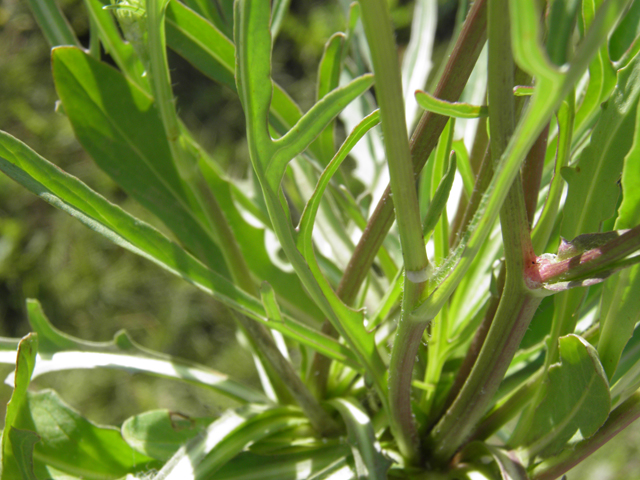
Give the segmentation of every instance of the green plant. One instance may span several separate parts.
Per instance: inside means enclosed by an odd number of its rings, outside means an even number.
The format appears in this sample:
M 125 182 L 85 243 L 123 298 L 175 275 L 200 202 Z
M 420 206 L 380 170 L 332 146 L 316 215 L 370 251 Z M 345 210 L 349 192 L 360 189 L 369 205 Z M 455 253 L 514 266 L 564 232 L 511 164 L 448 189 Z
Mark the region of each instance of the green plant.
M 105 344 L 83 341 L 54 329 L 35 299 L 26 304 L 33 333 L 20 340 L 2 338 L 2 362 L 17 364 L 2 439 L 2 479 L 82 478 L 347 478 L 550 479 L 559 477 L 640 415 L 640 334 L 634 331 L 640 312 L 640 147 L 637 104 L 640 93 L 640 42 L 636 37 L 639 2 L 616 0 L 548 3 L 544 24 L 536 2 L 499 0 L 460 2 L 459 21 L 449 55 L 433 74 L 433 94 L 412 91 L 427 84 L 435 1 L 418 0 L 411 40 L 400 69 L 387 1 L 363 0 L 349 7 L 346 30 L 329 38 L 319 67 L 316 102 L 305 114 L 271 78 L 271 48 L 289 4 L 287 0 L 185 1 L 123 1 L 114 5 L 85 0 L 92 35 L 85 51 L 53 1 L 32 2 L 32 9 L 52 47 L 53 75 L 62 108 L 84 149 L 123 189 L 162 222 L 163 233 L 122 210 L 6 133 L 0 133 L 0 169 L 23 186 L 128 250 L 141 255 L 213 296 L 236 321 L 261 372 L 262 392 L 232 380 L 223 374 L 143 348 L 122 332 Z M 80 367 L 121 369 L 162 376 L 217 391 L 244 404 L 214 419 L 190 419 L 161 409 L 127 419 L 120 431 L 94 425 L 65 405 L 53 391 L 28 392 L 31 377 Z M 236 91 L 245 112 L 251 170 L 242 185 L 231 179 L 181 122 L 175 108 L 166 51 L 167 45 L 208 76 Z M 369 175 L 340 167 L 349 155 Z M 348 134 L 336 150 L 338 117 Z M 408 140 L 418 104 L 425 110 Z M 102 46 L 118 68 L 100 61 Z M 388 169 L 391 187 L 378 193 Z M 457 175 L 462 179 L 460 192 L 451 188 Z M 351 233 L 363 230 L 355 246 Z

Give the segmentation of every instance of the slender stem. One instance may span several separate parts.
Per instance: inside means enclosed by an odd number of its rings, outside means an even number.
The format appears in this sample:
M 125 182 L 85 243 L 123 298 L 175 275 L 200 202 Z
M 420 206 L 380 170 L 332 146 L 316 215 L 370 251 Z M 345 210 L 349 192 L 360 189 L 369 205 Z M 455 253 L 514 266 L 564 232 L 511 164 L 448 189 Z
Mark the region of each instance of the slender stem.
M 525 200 L 527 215 L 529 222 L 530 227 L 533 221 L 537 205 L 541 179 L 544 167 L 545 156 L 547 147 L 547 140 L 549 127 L 548 123 L 535 142 L 524 161 L 522 168 L 522 178 Z
M 640 417 L 640 393 L 636 392 L 616 409 L 612 411 L 604 425 L 591 437 L 567 449 L 560 454 L 547 460 L 536 466 L 530 476 L 531 480 L 553 480 L 558 478 L 608 442 L 625 428 Z
M 424 245 L 415 181 L 406 127 L 403 97 L 396 45 L 387 2 L 383 0 L 360 0 L 363 24 L 370 49 L 375 78 L 375 84 L 388 163 L 391 187 L 402 248 L 405 271 L 405 282 L 402 315 L 392 353 L 389 381 L 390 413 L 390 424 L 402 454 L 412 462 L 419 458 L 419 443 L 410 403 L 411 376 L 415 355 L 426 323 L 413 324 L 409 316 L 426 285 L 429 265 Z

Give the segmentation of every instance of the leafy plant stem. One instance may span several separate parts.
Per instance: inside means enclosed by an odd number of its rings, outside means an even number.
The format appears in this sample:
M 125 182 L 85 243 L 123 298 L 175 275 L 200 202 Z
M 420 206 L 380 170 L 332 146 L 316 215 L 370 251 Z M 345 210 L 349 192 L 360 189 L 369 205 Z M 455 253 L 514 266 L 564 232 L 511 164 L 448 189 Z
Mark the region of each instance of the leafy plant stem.
M 486 26 L 486 0 L 478 0 L 474 4 L 466 20 L 455 47 L 448 61 L 440 81 L 434 93 L 435 97 L 450 101 L 458 100 L 484 45 Z M 341 284 L 342 298 L 347 303 L 355 297 L 370 268 L 375 256 L 394 221 L 394 205 L 390 195 L 391 191 L 388 186 L 375 209 L 345 271 Z M 448 118 L 425 111 L 410 140 L 411 154 L 415 172 L 421 171 L 447 122 Z
M 500 212 L 500 217 L 505 254 L 506 277 L 503 294 L 497 311 L 474 366 L 459 394 L 445 414 L 432 431 L 431 440 L 434 456 L 441 461 L 447 461 L 462 445 L 486 410 L 502 379 L 542 298 L 531 292 L 525 281 L 526 266 L 535 262 L 530 236 L 525 200 L 520 177 L 516 176 Z M 490 145 L 493 162 L 497 162 L 506 150 L 514 130 L 513 67 L 510 43 L 501 40 L 510 36 L 510 25 L 504 13 L 508 8 L 507 0 L 491 0 L 488 7 L 489 69 L 488 91 L 489 95 L 491 134 Z
M 474 3 L 467 17 L 452 53 L 449 58 L 434 94 L 437 98 L 450 101 L 458 101 L 484 45 L 486 30 L 486 0 L 479 0 Z M 394 221 L 394 207 L 388 186 L 366 226 L 336 290 L 336 294 L 348 305 L 353 304 L 358 292 L 372 265 L 375 257 Z M 431 152 L 435 147 L 447 121 L 445 117 L 425 111 L 410 140 L 410 150 L 415 172 L 421 172 Z M 316 352 L 313 362 L 312 378 L 316 379 L 316 392 L 324 392 L 330 361 L 319 359 Z M 322 332 L 332 336 L 337 336 L 337 332 L 327 320 L 323 325 Z
M 389 168 L 391 188 L 402 248 L 405 271 L 405 283 L 402 314 L 392 352 L 389 379 L 390 418 L 391 428 L 398 441 L 400 451 L 411 463 L 419 458 L 419 443 L 410 403 L 411 376 L 415 357 L 426 322 L 414 323 L 409 316 L 426 285 L 429 265 L 424 244 L 417 195 L 406 126 L 400 74 L 397 68 L 398 60 L 388 6 L 384 0 L 361 0 L 362 19 L 369 44 L 375 77 L 377 98 L 380 108 L 381 126 L 385 140 L 385 150 Z

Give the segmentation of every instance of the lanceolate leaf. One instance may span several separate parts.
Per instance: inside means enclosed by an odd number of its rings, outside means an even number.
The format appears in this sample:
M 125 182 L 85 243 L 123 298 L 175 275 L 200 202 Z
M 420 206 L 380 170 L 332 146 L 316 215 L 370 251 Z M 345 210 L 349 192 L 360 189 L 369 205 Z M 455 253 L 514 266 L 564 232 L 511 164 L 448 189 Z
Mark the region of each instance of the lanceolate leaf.
M 545 456 L 558 453 L 578 429 L 584 438 L 592 436 L 606 420 L 610 409 L 609 385 L 604 371 L 594 348 L 583 339 L 573 334 L 559 338 L 561 363 L 553 365 L 549 371 L 547 383 L 543 387 L 546 392 L 541 404 L 536 407 L 533 421 L 524 442 L 531 456 L 540 454 Z
M 258 455 L 248 452 L 241 453 L 215 473 L 216 480 L 309 480 L 313 474 L 323 469 L 336 461 L 344 461 L 349 454 L 349 449 L 345 444 L 330 446 L 325 446 L 315 449 L 308 449 L 298 452 L 279 455 Z
M 631 147 L 636 118 L 636 109 L 640 92 L 640 55 L 630 65 L 619 71 L 616 89 L 609 100 L 602 107 L 602 113 L 593 133 L 590 145 L 582 152 L 576 167 L 563 169 L 563 175 L 569 184 L 562 225 L 560 233 L 564 238 L 573 238 L 581 234 L 599 232 L 601 223 L 613 215 L 617 200 L 620 192 L 617 183 L 625 156 Z
M 209 77 L 235 90 L 235 81 L 233 75 L 233 70 L 235 50 L 233 43 L 215 26 L 180 2 L 172 1 L 167 6 L 165 23 L 167 44 L 178 53 Z
M 131 417 L 124 422 L 121 429 L 124 440 L 133 448 L 140 453 L 159 460 L 166 461 L 185 443 L 203 432 L 207 425 L 213 422 L 214 418 L 201 418 L 193 419 L 177 413 L 166 410 L 153 410 Z
M 598 352 L 605 370 L 610 379 L 614 374 L 621 355 L 625 346 L 631 337 L 635 325 L 640 318 L 640 266 L 636 265 L 619 273 L 606 281 L 602 298 L 600 324 L 601 333 L 598 345 Z M 637 130 L 640 125 L 640 108 L 636 115 L 634 143 L 624 160 L 624 165 L 621 182 L 623 198 L 618 213 L 615 228 L 620 229 L 632 228 L 640 223 L 640 135 Z
M 269 163 L 266 172 L 267 177 L 270 181 L 272 187 L 279 185 L 287 163 L 304 151 L 328 124 L 352 101 L 369 89 L 373 84 L 373 75 L 364 75 L 355 79 L 345 86 L 335 89 L 326 95 L 307 112 L 300 119 L 287 134 L 274 142 L 277 152 Z
M 188 281 L 216 298 L 226 305 L 255 320 L 260 321 L 290 337 L 334 359 L 356 365 L 354 354 L 344 345 L 310 328 L 287 317 L 284 323 L 269 322 L 260 301 L 237 288 L 223 277 L 210 270 L 160 233 L 147 224 L 133 217 L 91 190 L 84 184 L 45 160 L 19 141 L 4 132 L 0 132 L 0 170 L 46 201 L 74 216 L 90 228 L 105 236 L 115 243 L 155 263 Z
M 40 437 L 34 432 L 26 430 L 20 430 L 11 426 L 9 432 L 9 436 L 16 462 L 23 480 L 38 480 L 35 474 L 34 469 L 33 449 L 35 444 L 40 441 Z
M 80 46 L 80 42 L 77 39 L 71 26 L 57 4 L 54 0 L 29 0 L 30 7 L 47 40 L 52 47 L 63 45 L 71 45 Z
M 182 243 L 213 270 L 228 277 L 224 260 L 205 225 L 204 216 L 196 216 L 192 207 L 192 199 L 182 182 L 173 162 L 163 125 L 154 106 L 153 99 L 130 82 L 114 69 L 92 58 L 78 48 L 56 48 L 53 54 L 53 68 L 55 83 L 65 109 L 79 140 L 100 167 L 108 173 L 124 190 L 165 223 Z
M 325 45 L 324 52 L 319 65 L 318 72 L 316 102 L 333 90 L 338 87 L 342 68 L 343 50 L 345 47 L 345 35 L 342 33 L 336 33 L 329 39 Z M 334 133 L 335 119 L 324 129 L 314 143 L 318 151 L 321 155 L 319 159 L 322 165 L 326 165 L 333 156 L 335 151 L 334 138 Z

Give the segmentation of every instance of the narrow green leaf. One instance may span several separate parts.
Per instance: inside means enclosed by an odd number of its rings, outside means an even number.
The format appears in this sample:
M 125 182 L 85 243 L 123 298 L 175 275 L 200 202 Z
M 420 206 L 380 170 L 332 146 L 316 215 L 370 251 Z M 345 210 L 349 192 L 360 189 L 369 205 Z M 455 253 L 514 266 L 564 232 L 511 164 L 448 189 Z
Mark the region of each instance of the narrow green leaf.
M 120 478 L 129 473 L 144 472 L 149 469 L 159 467 L 159 463 L 150 458 L 135 451 L 123 440 L 117 428 L 96 425 L 84 418 L 61 400 L 55 392 L 49 390 L 35 393 L 29 392 L 26 405 L 21 411 L 17 422 L 18 428 L 36 431 L 42 440 L 35 444 L 34 457 L 37 462 L 69 474 L 88 479 Z
M 232 38 L 232 20 L 226 17 L 223 12 L 215 2 L 204 0 L 185 0 L 185 4 L 191 9 L 210 22 L 227 37 Z M 170 4 L 175 3 L 179 3 L 177 2 L 170 2 Z
M 476 118 L 488 116 L 488 106 L 476 106 L 460 102 L 450 102 L 436 98 L 427 92 L 421 91 L 415 91 L 415 97 L 417 102 L 425 110 L 445 116 L 456 118 Z
M 566 168 L 561 171 L 569 184 L 560 234 L 566 238 L 573 238 L 582 233 L 592 233 L 600 231 L 601 223 L 613 215 L 620 191 L 617 184 L 625 156 L 630 149 L 634 136 L 637 103 L 640 96 L 640 55 L 630 65 L 619 71 L 616 90 L 607 103 L 603 104 L 601 116 L 593 132 L 590 144 L 584 149 L 575 168 Z
M 9 435 L 14 456 L 23 480 L 38 480 L 34 471 L 34 462 L 33 455 L 34 445 L 40 441 L 40 437 L 32 431 L 24 430 L 20 430 L 10 426 Z
M 361 95 L 373 85 L 373 75 L 364 75 L 355 79 L 345 86 L 335 89 L 320 100 L 296 123 L 289 132 L 275 142 L 274 145 L 277 150 L 267 167 L 266 174 L 273 189 L 278 187 L 286 166 L 293 158 L 303 152 L 328 124 L 352 101 Z
M 609 98 L 616 83 L 616 73 L 614 68 L 610 61 L 608 47 L 606 44 L 601 47 L 599 52 L 591 62 L 588 67 L 589 75 L 589 82 L 587 87 L 581 96 L 582 100 L 576 113 L 575 126 L 576 135 L 580 137 L 583 133 L 591 124 L 600 111 L 600 105 Z M 590 26 L 594 18 L 596 10 L 596 0 L 587 0 L 582 2 L 582 16 L 584 23 L 585 30 Z
M 218 470 L 215 476 L 215 480 L 308 480 L 316 473 L 336 461 L 344 460 L 349 454 L 349 448 L 345 445 L 334 445 L 312 449 L 308 449 L 298 452 L 279 455 L 258 455 L 248 452 L 242 452 Z
M 263 304 L 269 320 L 279 322 L 283 322 L 282 317 L 276 298 L 275 293 L 273 289 L 269 283 L 265 281 L 262 283 L 260 291 Z
M 376 438 L 371 420 L 361 406 L 351 399 L 337 398 L 327 402 L 338 411 L 347 425 L 348 439 L 356 464 L 357 476 L 358 480 L 385 480 L 387 476 L 387 471 L 391 463 L 382 454 Z
M 559 339 L 561 363 L 553 365 L 548 372 L 548 382 L 544 384 L 544 400 L 535 408 L 533 421 L 524 441 L 531 458 L 538 454 L 546 456 L 558 453 L 579 429 L 585 439 L 594 434 L 607 419 L 610 407 L 609 387 L 607 378 L 594 348 L 583 339 L 572 334 Z
M 564 188 L 564 182 L 561 175 L 562 168 L 566 166 L 570 159 L 573 134 L 573 129 L 575 114 L 575 103 L 573 99 L 573 95 L 570 95 L 567 102 L 563 102 L 560 107 L 557 114 L 559 132 L 557 138 L 557 148 L 553 175 L 545 204 L 538 220 L 532 232 L 532 242 L 534 250 L 537 254 L 542 254 L 545 250 L 558 216 L 558 212 Z
M 342 68 L 343 49 L 345 42 L 345 36 L 342 32 L 332 35 L 325 45 L 323 54 L 318 68 L 317 83 L 316 102 L 323 98 L 333 90 L 338 87 Z M 315 141 L 314 144 L 321 156 L 319 158 L 321 164 L 325 166 L 335 153 L 334 136 L 334 132 L 335 120 L 332 120 L 324 129 Z
M 332 177 L 338 170 L 340 166 L 361 138 L 372 128 L 380 123 L 379 111 L 377 110 L 363 119 L 361 123 L 349 134 L 334 157 L 323 172 L 318 181 L 316 188 L 309 199 L 301 216 L 299 227 L 298 247 L 309 263 L 312 259 L 313 253 L 312 236 L 315 220 L 322 197 Z
M 462 178 L 464 189 L 469 199 L 475 186 L 476 178 L 470 163 L 470 158 L 463 139 L 459 140 L 454 140 L 452 144 L 453 150 L 455 151 L 458 170 Z
M 166 461 L 174 455 L 181 446 L 196 436 L 201 434 L 206 427 L 213 422 L 214 418 L 190 418 L 181 414 L 167 410 L 153 410 L 131 417 L 124 422 L 121 428 L 123 438 L 130 446 L 140 453 L 158 460 Z
M 173 162 L 163 125 L 154 106 L 153 99 L 129 82 L 116 70 L 94 59 L 79 49 L 61 46 L 53 52 L 53 72 L 57 89 L 77 137 L 99 166 L 111 176 L 124 190 L 165 223 L 182 243 L 213 270 L 225 276 L 229 276 L 223 257 L 207 229 L 205 218 L 196 215 L 191 207 L 192 199 L 183 183 Z
M 231 308 L 253 319 L 264 323 L 293 339 L 338 361 L 345 361 L 357 368 L 356 358 L 349 348 L 305 325 L 285 316 L 285 324 L 269 323 L 260 301 L 240 290 L 227 280 L 209 269 L 149 225 L 133 217 L 91 190 L 84 184 L 45 160 L 18 140 L 4 132 L 0 132 L 0 170 L 49 203 L 75 217 L 90 228 L 105 236 L 115 243 L 159 265 L 172 273 L 185 279 Z
M 542 44 L 541 17 L 537 3 L 527 1 L 511 0 L 509 4 L 512 34 L 511 38 L 514 58 L 520 67 L 532 76 L 543 78 L 548 81 L 557 81 L 562 75 L 556 66 L 551 63 Z
M 55 1 L 56 0 L 29 0 L 29 4 L 32 12 L 37 22 L 51 47 L 63 45 L 81 46 L 71 26 Z
M 287 407 L 271 408 L 255 405 L 248 405 L 235 410 L 228 410 L 217 420 L 210 425 L 204 433 L 194 438 L 184 446 L 180 448 L 152 480 L 203 480 L 209 478 L 227 462 L 251 444 L 280 430 L 307 423 L 306 419 L 300 415 L 299 411 Z
M 5 419 L 1 442 L 1 448 L 0 479 L 16 479 L 21 478 L 20 470 L 21 470 L 20 460 L 16 457 L 16 453 L 10 433 L 11 429 L 20 426 L 18 419 L 21 410 L 27 399 L 27 391 L 35 365 L 38 345 L 37 334 L 29 334 L 18 343 L 17 358 L 14 357 L 16 368 L 15 372 L 14 389 L 10 400 L 7 404 Z
M 275 0 L 274 2 L 271 23 L 271 34 L 273 38 L 276 38 L 278 34 L 283 20 L 289 8 L 290 0 Z
M 448 169 L 438 185 L 433 197 L 429 205 L 427 212 L 423 221 L 423 235 L 427 238 L 436 226 L 446 206 L 454 179 L 457 167 L 456 158 L 456 154 L 452 153 L 449 162 Z
M 271 90 L 265 79 L 270 79 L 270 61 L 269 4 L 260 0 L 240 0 L 235 3 L 235 36 L 237 48 L 236 76 L 239 94 L 245 111 L 250 157 L 261 186 L 273 228 L 284 251 L 300 279 L 314 301 L 344 338 L 349 348 L 358 357 L 360 365 L 369 372 L 383 401 L 386 397 L 384 365 L 377 350 L 373 336 L 366 332 L 363 325 L 363 313 L 354 311 L 345 305 L 326 282 L 318 283 L 305 259 L 298 250 L 286 202 L 280 188 L 280 184 L 287 162 L 301 151 L 315 137 L 297 129 L 310 122 L 320 129 L 340 111 L 339 101 L 354 93 L 360 94 L 362 86 L 371 82 L 370 76 L 361 77 L 342 89 L 335 90 L 314 107 L 286 136 L 279 139 L 278 144 L 272 140 L 266 123 L 271 95 Z M 267 178 L 266 166 L 278 160 Z M 311 118 L 317 113 L 322 114 L 317 118 Z M 278 159 L 273 158 L 277 153 Z
M 640 34 L 640 2 L 634 1 L 629 9 L 612 34 L 609 41 L 609 51 L 613 60 L 618 61 L 631 46 Z
M 268 20 L 271 16 L 271 9 L 270 2 L 252 1 L 235 1 L 234 14 L 234 39 L 236 47 L 236 84 L 239 96 L 245 112 L 247 134 L 253 166 L 260 178 L 264 176 L 267 168 L 267 163 L 274 151 L 273 144 L 266 121 L 268 117 L 272 97 L 271 70 L 271 50 L 272 46 Z M 275 188 L 276 190 L 282 175 L 282 171 Z
M 600 336 L 598 346 L 598 352 L 607 375 L 611 379 L 616 370 L 621 355 L 633 332 L 635 325 L 640 318 L 640 266 L 636 265 L 619 273 L 605 282 L 600 311 Z M 618 211 L 618 217 L 615 224 L 616 229 L 632 228 L 640 223 L 640 134 L 638 128 L 640 124 L 640 109 L 637 109 L 633 144 L 624 160 L 621 182 L 623 198 Z
M 576 18 L 578 14 L 581 2 L 577 0 L 553 1 L 549 9 L 548 20 L 549 26 L 548 30 L 547 47 L 547 51 L 552 62 L 559 66 L 564 64 L 570 54 L 572 35 L 575 29 Z

